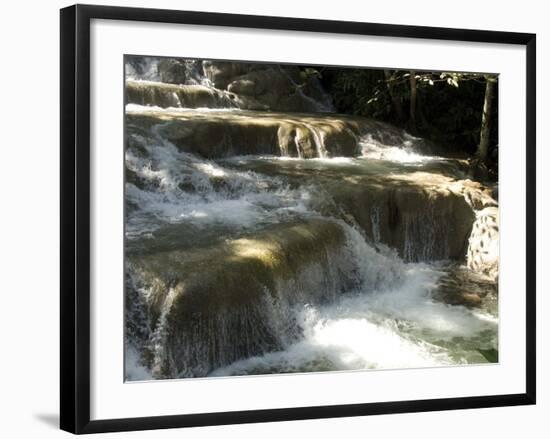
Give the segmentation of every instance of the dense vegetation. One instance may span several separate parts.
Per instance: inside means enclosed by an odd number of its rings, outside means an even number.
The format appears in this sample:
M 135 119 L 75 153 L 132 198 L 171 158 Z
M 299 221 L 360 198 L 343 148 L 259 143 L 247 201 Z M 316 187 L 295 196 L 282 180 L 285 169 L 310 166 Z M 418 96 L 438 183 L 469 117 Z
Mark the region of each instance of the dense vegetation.
M 477 157 L 492 169 L 496 168 L 498 153 L 498 78 L 494 75 L 477 74 L 396 70 L 341 68 L 322 68 L 318 70 L 323 85 L 332 96 L 337 112 L 372 117 L 393 123 L 406 129 L 410 132 L 431 140 L 449 154 L 464 153 Z M 489 110 L 484 118 L 484 107 Z

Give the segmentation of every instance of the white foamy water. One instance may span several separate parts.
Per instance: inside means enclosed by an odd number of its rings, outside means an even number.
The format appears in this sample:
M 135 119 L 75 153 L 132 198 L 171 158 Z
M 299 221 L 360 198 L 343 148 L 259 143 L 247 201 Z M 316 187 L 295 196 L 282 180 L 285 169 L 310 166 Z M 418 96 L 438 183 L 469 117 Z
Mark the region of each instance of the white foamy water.
M 284 350 L 241 360 L 212 372 L 210 376 L 243 375 L 282 372 L 307 372 L 325 370 L 391 369 L 400 368 L 442 366 L 470 363 L 472 356 L 480 355 L 469 346 L 467 340 L 478 339 L 479 347 L 496 348 L 496 332 L 498 319 L 482 311 L 469 309 L 462 306 L 452 306 L 433 300 L 432 291 L 437 288 L 437 280 L 444 274 L 440 266 L 432 264 L 405 263 L 391 250 L 382 246 L 377 250 L 366 242 L 355 229 L 347 227 L 348 244 L 352 249 L 355 261 L 359 265 L 360 289 L 343 295 L 333 303 L 321 305 L 306 303 L 294 308 L 296 318 L 303 330 L 303 336 L 298 342 L 290 344 Z
M 132 346 L 128 345 L 125 350 L 124 366 L 125 370 L 125 381 L 138 381 L 151 380 L 152 376 L 150 371 L 140 363 L 140 355 L 136 349 Z
M 237 108 L 219 108 L 199 107 L 195 108 L 181 107 L 167 107 L 151 106 L 143 105 L 132 103 L 127 103 L 124 110 L 128 113 L 138 114 L 155 112 L 174 113 L 183 113 L 181 114 L 190 113 L 221 113 L 228 112 L 235 113 L 242 112 L 245 111 Z
M 241 156 L 234 156 L 223 160 L 228 163 L 239 163 L 244 164 L 251 161 L 258 162 L 262 160 L 273 161 L 302 163 L 305 166 L 313 164 L 326 164 L 327 166 L 350 165 L 358 165 L 359 163 L 357 159 L 352 157 L 319 157 L 306 159 L 298 157 L 267 155 L 245 155 Z
M 414 147 L 414 141 L 418 139 L 404 133 L 404 138 L 400 144 L 384 144 L 376 140 L 370 135 L 366 135 L 361 137 L 359 144 L 361 148 L 361 155 L 366 158 L 380 160 L 385 160 L 405 164 L 422 164 L 436 160 L 442 160 L 441 157 L 426 155 L 418 153 Z
M 305 204 L 309 201 L 310 195 L 307 188 L 290 189 L 282 180 L 265 176 L 249 171 L 237 171 L 178 150 L 174 145 L 154 135 L 148 138 L 135 134 L 130 134 L 131 139 L 148 153 L 144 156 L 137 148 L 127 148 L 125 160 L 127 168 L 138 176 L 145 186 L 141 188 L 130 182 L 126 182 L 126 200 L 132 205 L 139 206 L 139 209 L 128 213 L 127 228 L 127 236 L 131 237 L 153 232 L 157 228 L 164 223 L 173 224 L 189 221 L 196 225 L 209 225 L 219 223 L 240 228 L 252 226 L 259 223 L 274 222 L 306 212 Z

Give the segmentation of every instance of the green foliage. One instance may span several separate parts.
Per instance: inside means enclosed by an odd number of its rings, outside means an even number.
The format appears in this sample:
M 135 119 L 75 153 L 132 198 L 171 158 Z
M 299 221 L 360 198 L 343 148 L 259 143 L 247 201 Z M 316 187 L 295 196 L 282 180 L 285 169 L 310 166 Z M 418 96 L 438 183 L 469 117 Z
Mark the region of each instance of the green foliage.
M 378 118 L 386 120 L 391 116 L 391 100 L 388 94 L 384 92 L 383 88 L 384 84 L 384 76 L 383 71 L 379 70 L 361 69 L 337 70 L 334 76 L 334 81 L 331 85 L 330 89 L 336 108 L 341 111 L 362 116 Z
M 486 76 L 478 74 L 451 72 L 429 72 L 415 71 L 417 96 L 416 117 L 418 127 L 414 127 L 421 136 L 431 139 L 449 152 L 465 152 L 469 154 L 475 153 L 479 140 Z M 410 98 L 411 94 L 410 77 L 411 71 L 401 70 L 325 68 L 320 70 L 324 85 L 332 95 L 337 111 L 380 119 L 410 129 Z M 491 133 L 491 143 L 494 149 L 498 142 L 497 123 L 494 123 Z M 496 122 L 498 105 L 495 101 L 492 118 Z M 497 77 L 488 77 L 496 82 Z
M 430 112 L 426 115 L 427 126 L 422 127 L 422 132 L 429 136 L 439 144 L 471 153 L 475 153 L 479 141 L 485 86 L 484 81 L 478 78 L 455 74 L 451 75 L 441 74 L 443 81 L 435 83 L 433 87 L 420 89 L 422 105 Z

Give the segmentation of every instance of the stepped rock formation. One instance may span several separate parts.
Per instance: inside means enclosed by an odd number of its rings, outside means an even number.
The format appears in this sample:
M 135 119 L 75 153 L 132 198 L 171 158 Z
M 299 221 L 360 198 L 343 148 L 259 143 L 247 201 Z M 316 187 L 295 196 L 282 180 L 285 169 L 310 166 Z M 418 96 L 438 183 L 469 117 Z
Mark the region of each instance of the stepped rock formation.
M 158 60 L 150 59 L 147 63 L 140 59 L 126 65 L 132 79 L 126 82 L 126 102 L 144 105 L 157 105 L 161 107 L 179 107 L 194 108 L 198 106 L 210 108 L 233 107 L 250 110 L 308 112 L 328 112 L 333 111 L 331 99 L 323 90 L 316 75 L 292 66 L 285 66 L 214 61 L 190 61 L 174 59 L 164 59 Z M 217 101 L 201 100 L 202 105 L 188 106 L 188 102 L 200 102 L 190 99 L 186 100 L 182 99 L 183 91 L 176 85 L 202 85 L 202 89 L 190 87 L 186 90 L 191 94 L 204 93 L 204 88 L 210 89 L 211 93 L 221 99 Z
M 207 376 L 233 364 L 254 359 L 262 365 L 242 369 L 247 373 L 293 370 L 332 370 L 342 367 L 378 367 L 378 362 L 335 362 L 324 353 L 295 366 L 296 354 L 270 369 L 265 355 L 276 357 L 308 339 L 315 344 L 304 351 L 312 355 L 332 342 L 320 342 L 318 332 L 336 314 L 345 309 L 343 321 L 373 322 L 393 334 L 405 333 L 400 349 L 412 339 L 437 351 L 422 352 L 418 365 L 430 364 L 453 341 L 454 350 L 444 363 L 485 361 L 483 352 L 496 349 L 496 324 L 468 314 L 464 309 L 475 308 L 497 314 L 498 246 L 498 203 L 487 186 L 471 180 L 466 160 L 421 155 L 427 144 L 394 127 L 371 119 L 331 113 L 332 106 L 315 75 L 299 67 L 199 60 L 134 58 L 127 63 L 125 131 L 126 221 L 126 344 L 138 352 L 139 363 L 154 379 Z M 428 328 L 429 317 L 417 318 L 423 309 L 436 309 L 455 322 L 468 322 L 455 333 L 437 321 Z M 313 325 L 303 314 L 304 310 L 331 311 Z M 347 304 L 363 296 L 369 305 L 365 310 Z M 484 351 L 471 350 L 474 337 Z M 355 350 L 345 358 L 361 356 Z M 425 297 L 444 303 L 439 307 Z
M 126 98 L 127 102 L 147 106 L 157 106 L 166 108 L 173 107 L 197 108 L 206 107 L 230 108 L 234 106 L 229 98 L 224 94 L 212 88 L 201 85 L 185 85 L 140 81 L 127 81 L 126 86 Z
M 194 153 L 206 158 L 213 159 L 237 155 L 256 154 L 270 154 L 291 157 L 309 158 L 342 156 L 349 157 L 360 155 L 360 136 L 368 134 L 371 140 L 382 144 L 393 137 L 405 134 L 388 125 L 369 119 L 338 114 L 322 115 L 314 113 L 285 113 L 252 111 L 188 110 L 163 110 L 129 106 L 126 115 L 126 125 L 130 133 L 154 127 L 160 135 L 185 151 Z
M 128 129 L 157 126 L 159 134 L 185 151 L 195 153 L 206 158 L 218 158 L 236 155 L 255 154 L 272 154 L 293 157 L 310 158 L 328 156 L 353 156 L 359 153 L 358 144 L 361 125 L 368 122 L 344 116 L 336 116 L 320 117 L 314 114 L 304 114 L 238 111 L 240 112 L 192 111 L 172 112 L 148 110 L 134 113 L 130 110 L 126 116 Z
M 321 219 L 312 219 L 296 223 L 277 225 L 250 236 L 190 250 L 175 250 L 144 256 L 130 255 L 129 262 L 133 275 L 139 277 L 141 284 L 148 287 L 149 295 L 140 314 L 151 316 L 146 326 L 156 329 L 152 338 L 156 343 L 148 349 L 151 360 L 151 368 L 156 377 L 187 376 L 201 376 L 216 368 L 230 363 L 240 358 L 280 349 L 299 335 L 300 331 L 287 311 L 292 304 L 304 299 L 315 302 L 325 301 L 348 289 L 352 282 L 352 268 L 347 262 L 344 231 L 337 223 Z

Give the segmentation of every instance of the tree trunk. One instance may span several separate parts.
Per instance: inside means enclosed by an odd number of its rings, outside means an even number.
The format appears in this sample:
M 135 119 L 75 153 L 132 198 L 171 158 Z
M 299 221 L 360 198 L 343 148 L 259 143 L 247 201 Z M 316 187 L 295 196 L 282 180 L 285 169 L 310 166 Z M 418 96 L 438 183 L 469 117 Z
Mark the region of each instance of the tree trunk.
M 486 162 L 488 157 L 489 151 L 490 139 L 491 121 L 492 103 L 494 95 L 494 90 L 495 82 L 492 77 L 486 76 L 486 85 L 483 109 L 481 125 L 479 146 L 478 151 L 478 157 L 484 162 Z
M 416 71 L 410 71 L 410 107 L 409 126 L 410 130 L 413 134 L 417 134 L 416 110 L 417 106 L 417 92 L 416 75 Z
M 403 111 L 399 97 L 395 93 L 393 82 L 395 78 L 390 71 L 385 69 L 384 72 L 386 83 L 390 97 L 392 102 L 393 110 L 397 119 L 399 123 L 403 123 L 405 120 Z

